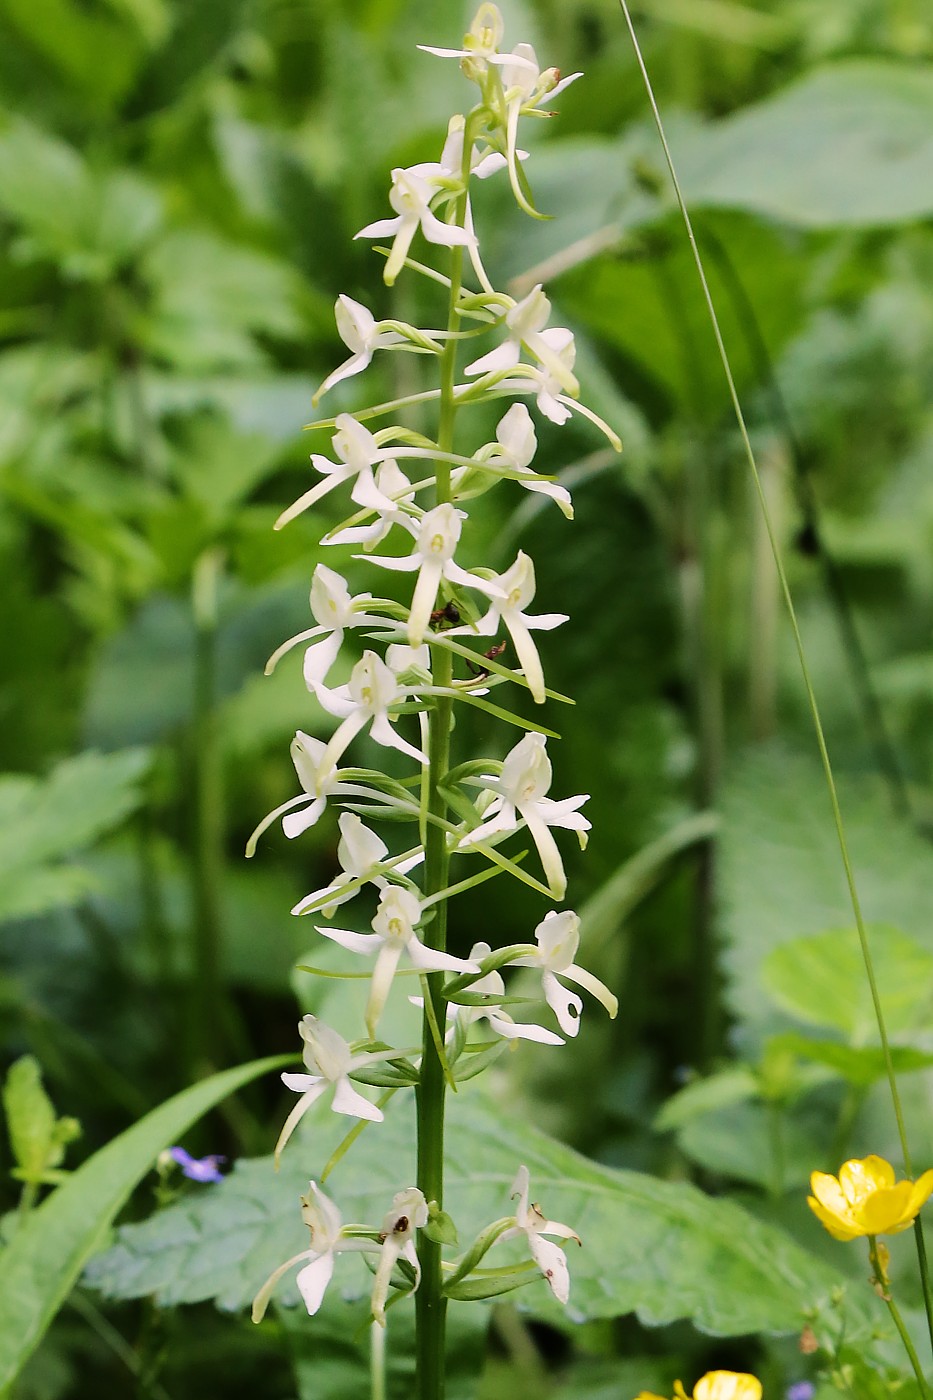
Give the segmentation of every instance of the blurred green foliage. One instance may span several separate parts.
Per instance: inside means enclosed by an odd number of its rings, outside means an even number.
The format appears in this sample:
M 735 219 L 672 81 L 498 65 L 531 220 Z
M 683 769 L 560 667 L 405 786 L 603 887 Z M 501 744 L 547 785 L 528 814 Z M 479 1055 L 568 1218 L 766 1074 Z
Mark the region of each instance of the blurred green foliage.
M 288 908 L 335 869 L 336 826 L 325 820 L 293 847 L 272 830 L 247 868 L 242 846 L 259 817 L 294 790 L 286 743 L 296 727 L 326 733 L 293 659 L 264 680 L 265 657 L 304 622 L 321 518 L 272 534 L 276 514 L 307 485 L 312 390 L 342 356 L 330 309 L 339 291 L 404 320 L 436 323 L 431 295 L 402 281 L 389 293 L 357 228 L 384 213 L 389 168 L 436 156 L 449 113 L 471 93 L 454 70 L 414 46 L 457 43 L 473 7 L 407 0 L 0 0 L 0 574 L 5 620 L 0 689 L 0 1045 L 5 1064 L 39 1062 L 57 1111 L 81 1120 L 88 1155 L 205 1071 L 295 1046 L 291 964 L 308 955 L 309 931 Z M 491 180 L 476 199 L 493 277 L 520 292 L 545 279 L 560 319 L 575 327 L 587 397 L 623 434 L 619 461 L 580 422 L 543 434 L 539 465 L 574 489 L 575 526 L 527 501 L 509 521 L 478 509 L 489 565 L 503 567 L 520 544 L 536 557 L 541 607 L 573 615 L 544 652 L 550 685 L 578 701 L 544 717 L 561 731 L 555 791 L 590 791 L 594 832 L 586 858 L 570 857 L 572 897 L 623 1012 L 548 1061 L 546 1048 L 510 1058 L 508 1089 L 519 1111 L 603 1163 L 737 1194 L 747 1209 L 811 1248 L 822 1249 L 798 1188 L 809 1171 L 867 1151 L 897 1152 L 870 1024 L 813 1007 L 818 979 L 849 986 L 848 907 L 798 674 L 707 322 L 619 12 L 594 0 L 503 2 L 509 43 L 530 38 L 546 61 L 586 72 L 533 144 L 527 172 L 549 223 L 528 224 Z M 880 925 L 893 998 L 928 981 L 933 780 L 933 413 L 933 21 L 921 0 L 643 0 L 632 6 L 669 127 L 789 567 L 849 819 L 867 916 Z M 147 1302 L 107 1311 L 79 1292 L 21 1379 L 16 1400 L 128 1393 L 178 1400 L 238 1385 L 259 1396 L 315 1395 L 313 1361 L 289 1322 L 268 1331 L 201 1310 L 172 1315 Z M 620 1395 L 731 1363 L 759 1369 L 770 1397 L 807 1373 L 807 1361 L 775 1340 L 716 1341 L 682 1325 L 524 1323 L 505 1310 L 494 1318 L 486 1378 L 456 1392 L 496 1400 L 533 1374 L 535 1394 Z M 528 890 L 498 881 L 464 898 L 453 937 L 460 952 L 479 936 L 522 942 L 544 910 Z M 266 1152 L 281 1105 L 268 1081 L 209 1117 L 190 1145 L 234 1156 Z M 915 1152 L 929 1166 L 928 1019 L 916 1003 L 896 1027 Z M 419 387 L 417 368 L 375 360 L 366 401 Z M 324 402 L 331 414 L 364 401 L 352 379 Z M 18 1127 L 0 1193 L 14 1207 Z M 460 727 L 464 749 L 484 733 L 473 717 Z M 702 1316 L 688 1301 L 650 1319 Z

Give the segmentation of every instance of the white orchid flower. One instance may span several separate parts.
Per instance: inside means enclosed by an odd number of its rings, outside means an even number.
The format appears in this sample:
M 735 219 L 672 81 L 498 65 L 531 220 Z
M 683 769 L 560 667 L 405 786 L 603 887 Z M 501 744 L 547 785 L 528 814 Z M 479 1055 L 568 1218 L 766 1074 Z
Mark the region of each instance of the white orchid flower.
M 468 572 L 456 564 L 453 558 L 466 514 L 447 502 L 425 513 L 417 529 L 415 549 L 409 557 L 372 556 L 374 562 L 388 569 L 404 572 L 420 571 L 412 598 L 408 626 L 409 645 L 420 646 L 427 631 L 441 579 L 477 589 L 492 597 L 502 596 L 499 587 Z
M 577 413 L 589 420 L 603 433 L 616 451 L 622 451 L 622 444 L 617 434 L 598 414 L 563 391 L 565 379 L 555 375 L 549 367 L 542 363 L 532 366 L 523 363 L 515 366 L 514 376 L 496 380 L 496 388 L 501 392 L 515 394 L 535 394 L 538 409 L 555 424 L 561 425 L 569 419 L 572 413 Z M 571 331 L 561 328 L 543 331 L 553 356 L 563 364 L 566 374 L 572 370 L 577 349 Z
M 506 110 L 506 148 L 510 181 L 516 201 L 526 212 L 534 213 L 521 187 L 517 172 L 517 135 L 519 118 L 524 114 L 548 115 L 536 111 L 542 101 L 556 96 L 583 74 L 577 71 L 562 80 L 556 67 L 540 70 L 534 48 L 529 44 L 521 43 L 508 55 L 500 70 Z
M 479 8 L 464 39 L 464 48 L 460 50 L 418 44 L 419 49 L 435 56 L 456 58 L 462 60 L 462 65 L 472 79 L 479 81 L 485 73 L 487 64 L 501 65 L 513 62 L 513 55 L 499 53 L 499 46 L 504 35 L 504 23 L 498 7 L 491 3 L 483 3 Z
M 580 997 L 563 986 L 559 978 L 575 983 L 591 993 L 602 1004 L 613 1020 L 618 1012 L 618 999 L 597 977 L 573 963 L 580 941 L 580 919 L 573 911 L 550 911 L 537 927 L 534 934 L 539 947 L 536 953 L 516 958 L 510 965 L 540 969 L 542 976 L 542 988 L 546 1001 L 554 1012 L 562 1030 L 571 1037 L 577 1036 L 583 1003 Z
M 487 820 L 460 839 L 461 848 L 498 834 L 510 832 L 526 826 L 536 845 L 549 888 L 554 898 L 562 899 L 566 889 L 566 877 L 552 827 L 576 830 L 582 836 L 592 825 L 578 810 L 588 799 L 588 794 L 556 801 L 547 797 L 552 779 L 552 768 L 547 755 L 545 736 L 534 732 L 525 736 L 507 755 L 499 778 L 484 775 L 481 780 L 485 788 L 495 794 L 485 814 Z
M 372 922 L 373 932 L 368 934 L 326 927 L 318 927 L 318 932 L 352 952 L 366 956 L 376 955 L 365 1019 L 368 1030 L 373 1038 L 399 962 L 404 952 L 412 965 L 424 971 L 479 972 L 477 964 L 425 946 L 414 932 L 422 914 L 421 903 L 415 895 L 399 886 L 391 885 L 382 891 L 377 912 Z
M 553 614 L 529 615 L 524 610 L 534 599 L 536 584 L 533 560 L 520 550 L 514 563 L 504 574 L 494 576 L 492 580 L 504 594 L 504 598 L 492 598 L 488 612 L 472 627 L 466 626 L 450 629 L 445 635 L 477 633 L 492 637 L 498 630 L 500 622 L 504 624 L 513 642 L 518 659 L 534 699 L 538 704 L 545 701 L 545 681 L 539 655 L 530 634 L 531 630 L 551 630 L 568 620 L 567 614 Z
M 326 756 L 327 747 L 324 742 L 299 730 L 292 741 L 290 752 L 303 792 L 280 805 L 265 817 L 250 836 L 246 849 L 247 858 L 254 854 L 259 836 L 281 815 L 284 834 L 292 840 L 315 824 L 325 809 L 328 796 L 372 796 L 371 790 L 361 785 L 340 780 L 335 767 Z
M 523 348 L 533 355 L 559 384 L 563 392 L 577 398 L 580 386 L 572 373 L 572 359 L 567 363 L 565 351 L 568 340 L 572 343 L 572 333 L 565 327 L 546 327 L 552 305 L 538 283 L 528 295 L 508 309 L 505 318 L 506 340 L 493 350 L 466 366 L 464 373 L 471 375 L 502 372 L 513 368 L 520 363 Z
M 344 294 L 340 294 L 335 305 L 335 317 L 338 333 L 351 353 L 350 357 L 334 370 L 323 382 L 312 398 L 313 405 L 334 385 L 365 370 L 371 362 L 376 349 L 403 344 L 406 338 L 396 330 L 384 328 L 386 323 L 377 320 L 366 307 Z
M 466 1029 L 477 1020 L 485 1019 L 495 1033 L 506 1039 L 524 1039 L 544 1044 L 564 1044 L 562 1037 L 544 1027 L 531 1023 L 517 1023 L 501 1007 L 491 1006 L 487 1008 L 475 1005 L 455 1005 L 450 1003 L 448 1012 L 452 1010 L 462 1028 Z M 505 996 L 505 984 L 499 972 L 493 970 L 469 985 L 469 993 L 485 994 L 495 997 Z M 470 959 L 479 964 L 492 953 L 490 945 L 484 942 L 476 942 L 471 950 Z
M 317 1314 L 333 1274 L 335 1254 L 346 1252 L 381 1253 L 381 1247 L 375 1242 L 357 1235 L 349 1236 L 336 1206 L 312 1180 L 307 1195 L 301 1197 L 302 1217 L 311 1234 L 311 1248 L 295 1255 L 277 1268 L 261 1287 L 252 1304 L 252 1319 L 256 1324 L 262 1320 L 278 1280 L 298 1262 L 308 1258 L 309 1264 L 297 1274 L 296 1283 L 309 1315 Z
M 322 707 L 343 721 L 330 739 L 320 759 L 321 769 L 334 768 L 356 735 L 369 725 L 371 738 L 382 746 L 394 748 L 423 763 L 429 762 L 426 754 L 403 739 L 394 729 L 389 709 L 405 701 L 407 692 L 398 682 L 397 675 L 375 651 L 367 650 L 353 668 L 347 685 L 331 689 L 321 684 L 316 685 L 315 694 Z
M 518 1199 L 514 1226 L 506 1230 L 498 1238 L 502 1241 L 524 1235 L 532 1258 L 541 1271 L 555 1298 L 564 1305 L 568 1302 L 570 1288 L 570 1276 L 564 1251 L 545 1236 L 575 1240 L 578 1245 L 583 1243 L 571 1227 L 545 1217 L 539 1206 L 530 1202 L 530 1179 L 527 1167 L 522 1165 L 519 1169 L 512 1187 L 511 1196 Z
M 331 918 L 338 907 L 355 896 L 356 890 L 346 891 L 345 886 L 357 881 L 370 881 L 381 889 L 388 883 L 381 870 L 388 855 L 388 847 L 377 834 L 365 825 L 356 813 L 343 811 L 338 822 L 340 838 L 336 852 L 342 871 L 330 884 L 305 896 L 291 911 L 293 915 L 302 915 L 315 905 L 326 918 Z
M 415 499 L 409 478 L 402 472 L 394 459 L 389 458 L 377 467 L 375 475 L 376 490 L 386 500 L 373 506 L 376 518 L 372 523 L 358 526 L 350 526 L 325 536 L 321 542 L 326 545 L 361 544 L 367 552 L 375 548 L 388 534 L 393 524 L 400 524 L 409 528 L 410 515 L 405 511 Z
M 311 462 L 325 478 L 300 497 L 277 518 L 274 528 L 279 530 L 342 483 L 353 480 L 352 500 L 366 509 L 393 509 L 395 504 L 378 489 L 373 474 L 374 466 L 394 456 L 400 449 L 380 447 L 372 433 L 349 414 L 341 413 L 335 419 L 336 430 L 331 443 L 338 458 L 337 464 L 318 454 L 312 454 Z
M 425 175 L 439 173 L 442 169 L 437 163 L 418 167 L 393 169 L 389 201 L 398 217 L 372 222 L 358 232 L 355 237 L 378 238 L 394 235 L 392 248 L 383 273 L 385 284 L 392 285 L 404 263 L 413 238 L 419 227 L 428 241 L 441 246 L 469 246 L 475 237 L 459 226 L 442 222 L 431 210 L 430 201 L 439 191 Z
M 303 1017 L 298 1028 L 304 1044 L 303 1059 L 307 1073 L 283 1072 L 281 1078 L 286 1087 L 301 1095 L 285 1122 L 275 1147 L 274 1156 L 277 1167 L 283 1149 L 303 1116 L 322 1095 L 333 1087 L 334 1093 L 332 1107 L 335 1112 L 374 1122 L 383 1122 L 383 1113 L 352 1086 L 349 1076 L 355 1071 L 399 1055 L 397 1050 L 353 1054 L 349 1044 L 337 1032 L 309 1013 Z
M 417 1291 L 422 1276 L 414 1240 L 414 1231 L 424 1226 L 428 1219 L 428 1207 L 423 1193 L 416 1187 L 409 1187 L 395 1195 L 390 1209 L 382 1223 L 381 1236 L 383 1240 L 371 1298 L 371 1310 L 374 1321 L 385 1327 L 385 1311 L 392 1271 L 399 1258 L 404 1258 L 414 1270 L 415 1278 L 411 1293 Z
M 533 421 L 526 405 L 520 402 L 512 405 L 499 422 L 496 429 L 496 444 L 482 450 L 484 454 L 478 462 L 479 470 L 484 465 L 503 467 L 520 474 L 517 479 L 519 485 L 525 489 L 548 497 L 554 501 L 568 520 L 573 520 L 573 507 L 569 490 L 555 483 L 539 479 L 530 467 L 537 449 L 537 440 Z M 459 481 L 473 469 L 467 468 L 459 471 L 455 479 Z
M 278 647 L 266 664 L 265 673 L 270 675 L 283 655 L 296 646 L 317 637 L 325 638 L 306 650 L 303 665 L 303 674 L 309 690 L 325 680 L 337 656 L 347 629 L 379 625 L 385 621 L 383 617 L 365 612 L 372 595 L 367 592 L 351 597 L 348 584 L 340 574 L 322 564 L 317 564 L 312 577 L 309 604 L 317 626 L 299 632 Z

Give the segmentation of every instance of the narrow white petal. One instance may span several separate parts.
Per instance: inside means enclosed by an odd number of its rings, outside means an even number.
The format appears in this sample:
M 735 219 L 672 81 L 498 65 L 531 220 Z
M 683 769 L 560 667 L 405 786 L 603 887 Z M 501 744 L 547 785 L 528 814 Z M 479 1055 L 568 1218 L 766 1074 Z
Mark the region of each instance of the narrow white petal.
M 355 953 L 368 956 L 375 952 L 383 940 L 378 935 L 371 933 L 367 934 L 354 931 L 325 927 L 316 927 L 317 932 Z
M 285 834 L 289 839 L 293 839 L 315 824 L 319 819 L 325 808 L 326 804 L 325 798 L 320 797 L 313 800 L 304 811 L 288 814 L 282 818 L 282 827 Z
M 309 1249 L 300 1252 L 287 1260 L 275 1270 L 264 1283 L 255 1296 L 252 1306 L 252 1320 L 255 1324 L 261 1321 L 276 1285 L 281 1277 L 298 1261 L 315 1257 L 316 1251 Z
M 613 1020 L 618 1015 L 618 999 L 601 981 L 588 971 L 572 963 L 568 968 L 561 970 L 561 975 L 581 986 L 592 994 L 605 1008 Z
M 393 946 L 383 943 L 376 961 L 371 980 L 369 997 L 365 1013 L 365 1021 L 371 1036 L 375 1038 L 376 1028 L 387 998 L 402 950 L 400 946 Z
M 566 890 L 566 876 L 557 844 L 549 827 L 537 812 L 530 807 L 526 810 L 522 810 L 528 829 L 536 845 L 546 880 L 553 897 L 558 900 L 562 899 Z
M 403 222 L 402 215 L 393 218 L 376 221 L 367 225 L 354 236 L 355 240 L 363 237 L 370 238 L 379 238 L 394 235 L 401 227 Z
M 384 1116 L 381 1110 L 353 1088 L 348 1078 L 343 1077 L 337 1081 L 332 1107 L 335 1111 L 346 1115 L 375 1122 L 382 1122 Z
M 277 1167 L 282 1152 L 301 1119 L 328 1087 L 328 1081 L 322 1078 L 310 1090 L 301 1097 L 290 1112 L 282 1129 L 274 1149 L 274 1159 Z

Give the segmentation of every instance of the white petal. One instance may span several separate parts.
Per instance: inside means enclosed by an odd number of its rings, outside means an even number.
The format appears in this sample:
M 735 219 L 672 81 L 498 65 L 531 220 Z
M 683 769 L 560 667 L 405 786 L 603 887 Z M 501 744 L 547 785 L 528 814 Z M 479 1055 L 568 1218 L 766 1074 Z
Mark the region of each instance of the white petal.
M 312 1088 L 299 1099 L 289 1114 L 277 1140 L 274 1151 L 274 1157 L 276 1165 L 285 1146 L 303 1116 L 324 1092 L 328 1086 L 328 1082 L 322 1078 Z
M 562 1249 L 555 1244 L 542 1238 L 540 1234 L 529 1234 L 528 1241 L 531 1254 L 546 1280 L 552 1292 L 559 1302 L 566 1304 L 569 1298 L 570 1278 L 566 1258 Z
M 360 1119 L 376 1122 L 382 1122 L 384 1116 L 381 1110 L 353 1088 L 349 1080 L 345 1076 L 337 1081 L 332 1107 L 337 1112 Z
M 564 1040 L 555 1033 L 534 1023 L 517 1023 L 504 1015 L 499 1015 L 494 1012 L 485 1012 L 485 1016 L 492 1028 L 502 1037 L 508 1039 L 524 1039 L 544 1044 L 565 1044 Z
M 450 971 L 464 973 L 474 973 L 480 970 L 478 964 L 425 946 L 417 937 L 412 936 L 407 946 L 408 955 L 413 965 L 427 971 Z
M 565 988 L 552 973 L 545 971 L 542 978 L 542 986 L 547 1003 L 553 1010 L 560 1026 L 566 1035 L 575 1038 L 579 1030 L 579 1021 L 583 1008 L 582 998 Z
M 367 934 L 354 931 L 315 926 L 319 933 L 351 951 L 363 955 L 370 956 L 383 941 L 378 935 L 371 933 Z
M 303 811 L 288 813 L 282 820 L 282 827 L 285 834 L 289 839 L 293 839 L 315 824 L 319 819 L 326 806 L 326 798 L 321 797 L 314 799 Z
M 484 355 L 465 367 L 464 373 L 474 375 L 510 369 L 520 362 L 520 346 L 513 341 L 509 340 L 498 347 Z
M 319 1310 L 327 1287 L 332 1277 L 334 1266 L 334 1254 L 329 1251 L 315 1258 L 297 1274 L 296 1283 L 309 1315 L 314 1315 Z
M 393 218 L 376 221 L 364 227 L 353 237 L 357 239 L 362 237 L 373 238 L 379 238 L 394 235 L 401 227 L 403 222 L 402 215 Z

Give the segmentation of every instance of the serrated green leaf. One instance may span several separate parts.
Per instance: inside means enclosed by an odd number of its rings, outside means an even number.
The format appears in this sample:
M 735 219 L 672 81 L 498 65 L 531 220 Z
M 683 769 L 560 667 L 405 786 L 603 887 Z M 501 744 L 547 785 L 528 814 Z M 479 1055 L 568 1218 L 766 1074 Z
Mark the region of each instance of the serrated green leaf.
M 634 1311 L 649 1325 L 688 1316 L 703 1330 L 723 1334 L 798 1329 L 806 1306 L 814 1304 L 839 1282 L 839 1276 L 776 1229 L 753 1219 L 727 1200 L 708 1198 L 691 1186 L 595 1165 L 473 1094 L 461 1094 L 448 1122 L 446 1206 L 462 1238 L 470 1238 L 507 1206 L 517 1165 L 528 1164 L 534 1196 L 548 1215 L 571 1224 L 582 1236 L 585 1248 L 573 1251 L 570 1314 L 574 1319 L 612 1317 Z M 165 1305 L 213 1299 L 224 1309 L 243 1309 L 274 1267 L 304 1246 L 297 1200 L 312 1173 L 319 1172 L 341 1130 L 330 1113 L 308 1113 L 304 1132 L 289 1145 L 277 1176 L 270 1158 L 239 1162 L 225 1182 L 196 1200 L 183 1201 L 145 1223 L 122 1228 L 115 1246 L 91 1263 L 89 1280 L 110 1297 L 154 1296 Z M 362 1134 L 327 1186 L 347 1220 L 379 1220 L 388 1199 L 416 1170 L 410 1095 L 397 1096 L 377 1130 Z M 522 1295 L 529 1307 L 546 1316 L 557 1312 L 543 1283 L 532 1284 Z M 489 1265 L 519 1262 L 522 1254 L 505 1245 Z M 338 1287 L 353 1275 L 354 1259 L 338 1259 Z M 283 1301 L 297 1301 L 293 1280 L 282 1286 Z
M 141 780 L 149 764 L 149 754 L 140 748 L 111 754 L 84 753 L 59 765 L 46 780 L 8 776 L 0 778 L 0 918 L 28 916 L 75 902 L 91 887 L 91 876 L 81 868 L 53 864 L 67 854 L 78 852 L 117 824 L 140 804 Z
M 877 1037 L 876 1017 L 856 929 L 843 927 L 805 938 L 798 938 L 771 953 L 763 967 L 764 984 L 780 1006 L 794 1016 L 809 1023 L 839 1030 L 856 1045 Z M 895 1034 L 914 1028 L 927 1021 L 933 993 L 933 955 L 891 926 L 876 924 L 867 929 L 878 991 L 889 1032 Z
M 3 1088 L 3 1102 L 11 1148 L 22 1180 L 39 1181 L 47 1169 L 57 1167 L 63 1158 L 64 1145 L 56 1131 L 56 1117 L 54 1108 L 43 1087 L 38 1061 L 32 1056 L 23 1056 L 10 1067 Z
M 0 1257 L 0 1391 L 12 1384 L 71 1290 L 90 1256 L 100 1245 L 112 1221 L 140 1179 L 151 1169 L 160 1151 L 178 1140 L 192 1124 L 228 1095 L 264 1073 L 270 1073 L 287 1063 L 287 1057 L 270 1057 L 214 1075 L 174 1096 L 97 1152 L 26 1219 Z

